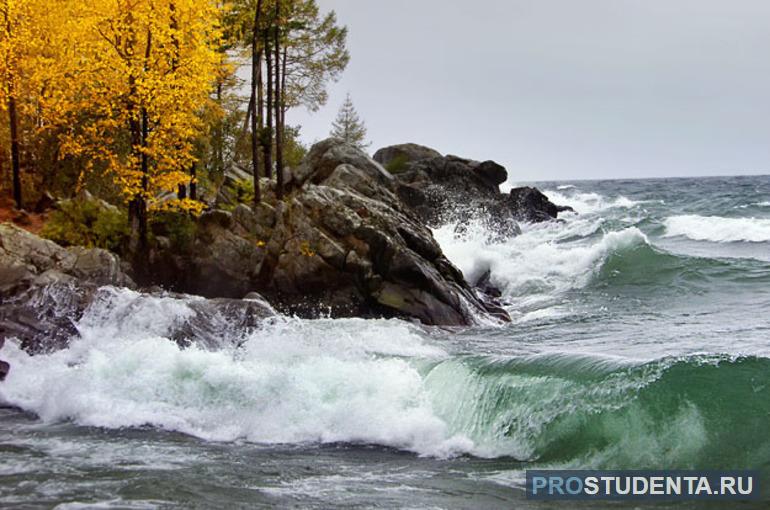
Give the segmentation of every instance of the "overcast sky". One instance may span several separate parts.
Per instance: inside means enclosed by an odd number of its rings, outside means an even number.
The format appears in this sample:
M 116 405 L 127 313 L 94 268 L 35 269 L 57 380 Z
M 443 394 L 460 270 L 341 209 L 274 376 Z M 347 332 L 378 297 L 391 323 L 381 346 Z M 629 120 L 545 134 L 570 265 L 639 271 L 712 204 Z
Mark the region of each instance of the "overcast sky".
M 770 173 L 770 0 L 317 0 L 323 11 L 335 10 L 342 24 L 348 25 L 351 62 L 340 82 L 332 85 L 329 104 L 317 114 L 293 111 L 289 123 L 302 124 L 307 143 L 324 138 L 347 91 L 369 129 L 372 150 L 395 143 L 417 142 L 441 151 L 477 159 L 492 159 L 506 165 L 513 180 L 535 180 Z

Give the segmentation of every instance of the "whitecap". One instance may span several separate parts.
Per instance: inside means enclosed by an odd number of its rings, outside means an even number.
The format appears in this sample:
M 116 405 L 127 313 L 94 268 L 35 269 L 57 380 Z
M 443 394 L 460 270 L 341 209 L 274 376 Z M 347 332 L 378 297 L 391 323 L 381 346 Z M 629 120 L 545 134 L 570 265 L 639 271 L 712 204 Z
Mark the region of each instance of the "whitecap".
M 665 237 L 685 237 L 696 241 L 725 242 L 770 242 L 770 219 L 752 218 L 730 218 L 714 216 L 684 215 L 668 217 L 664 222 L 665 230 Z

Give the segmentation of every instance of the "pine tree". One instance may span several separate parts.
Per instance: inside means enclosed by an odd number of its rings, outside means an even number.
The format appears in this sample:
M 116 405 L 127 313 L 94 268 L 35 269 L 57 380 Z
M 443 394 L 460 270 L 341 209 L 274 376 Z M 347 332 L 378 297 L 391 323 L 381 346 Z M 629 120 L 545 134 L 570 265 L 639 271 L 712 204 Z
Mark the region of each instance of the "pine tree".
M 350 94 L 349 93 L 340 109 L 336 119 L 332 125 L 331 137 L 339 138 L 361 149 L 366 149 L 370 144 L 365 142 L 367 131 L 365 124 L 360 118 L 353 104 Z

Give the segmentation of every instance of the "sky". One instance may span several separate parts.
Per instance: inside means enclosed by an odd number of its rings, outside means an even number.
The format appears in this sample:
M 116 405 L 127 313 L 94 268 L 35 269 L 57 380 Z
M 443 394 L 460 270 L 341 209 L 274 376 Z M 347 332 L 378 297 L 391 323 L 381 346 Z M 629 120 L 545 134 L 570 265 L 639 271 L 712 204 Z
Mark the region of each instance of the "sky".
M 443 153 L 502 163 L 513 181 L 751 174 L 770 174 L 770 0 L 317 0 L 323 12 L 335 10 L 341 23 L 348 26 L 351 61 L 341 80 L 329 86 L 330 102 L 317 113 L 293 110 L 286 122 L 303 126 L 303 140 L 309 143 L 326 138 L 338 109 L 348 91 L 367 126 L 372 151 L 391 144 L 412 142 L 430 146 Z

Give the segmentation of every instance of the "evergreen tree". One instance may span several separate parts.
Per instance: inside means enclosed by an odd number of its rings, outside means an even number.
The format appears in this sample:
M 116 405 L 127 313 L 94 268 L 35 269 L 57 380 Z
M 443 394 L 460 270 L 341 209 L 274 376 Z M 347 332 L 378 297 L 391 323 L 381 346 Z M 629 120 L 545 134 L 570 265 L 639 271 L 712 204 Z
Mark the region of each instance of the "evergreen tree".
M 365 143 L 367 132 L 365 124 L 360 118 L 353 104 L 350 94 L 349 93 L 340 109 L 336 119 L 332 125 L 331 137 L 342 139 L 351 144 L 361 149 L 366 149 L 371 143 Z

